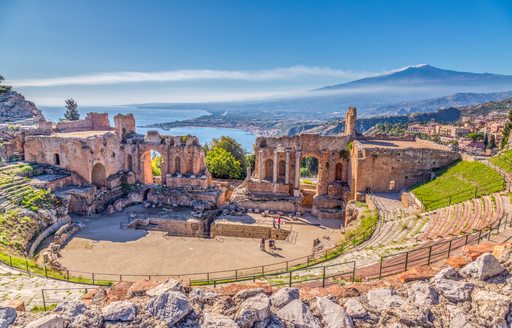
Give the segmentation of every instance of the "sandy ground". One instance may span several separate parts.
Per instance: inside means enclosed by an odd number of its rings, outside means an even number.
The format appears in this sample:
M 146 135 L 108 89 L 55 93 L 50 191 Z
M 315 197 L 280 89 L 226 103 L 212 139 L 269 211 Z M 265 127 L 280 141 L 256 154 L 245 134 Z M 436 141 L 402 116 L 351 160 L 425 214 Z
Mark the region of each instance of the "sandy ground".
M 309 218 L 309 224 L 291 224 L 291 229 L 297 233 L 294 242 L 278 241 L 276 254 L 259 251 L 259 240 L 255 239 L 226 237 L 217 239 L 206 239 L 165 236 L 163 232 L 121 229 L 120 222 L 128 217 L 128 212 L 138 209 L 131 207 L 113 215 L 89 218 L 81 217 L 73 218 L 86 224 L 85 228 L 76 234 L 61 252 L 61 263 L 71 271 L 142 275 L 174 275 L 239 269 L 282 262 L 311 254 L 314 239 L 318 237 L 329 236 L 332 243 L 340 238 L 339 226 L 342 222 L 335 220 L 317 220 Z

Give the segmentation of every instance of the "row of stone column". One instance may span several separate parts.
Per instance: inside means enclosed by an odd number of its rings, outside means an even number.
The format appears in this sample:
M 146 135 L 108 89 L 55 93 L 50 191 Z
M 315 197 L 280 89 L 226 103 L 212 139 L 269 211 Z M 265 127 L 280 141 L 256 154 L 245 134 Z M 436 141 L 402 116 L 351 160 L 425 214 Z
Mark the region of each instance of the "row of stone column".
M 302 155 L 300 149 L 295 152 L 295 161 L 294 188 L 299 190 L 300 184 L 300 163 Z M 290 184 L 290 175 L 291 159 L 290 161 L 291 150 L 286 148 L 285 153 L 285 184 Z M 264 161 L 263 150 L 259 150 L 258 163 L 258 180 L 261 181 L 265 179 L 263 169 Z M 280 151 L 276 149 L 273 155 L 273 183 L 277 183 L 278 173 L 278 167 L 279 163 L 278 159 L 278 155 Z

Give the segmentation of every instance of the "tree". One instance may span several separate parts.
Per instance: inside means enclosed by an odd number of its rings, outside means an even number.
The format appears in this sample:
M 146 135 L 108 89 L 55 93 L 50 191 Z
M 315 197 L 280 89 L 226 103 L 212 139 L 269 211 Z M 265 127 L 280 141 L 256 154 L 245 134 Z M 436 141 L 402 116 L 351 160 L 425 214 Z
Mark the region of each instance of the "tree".
M 76 101 L 72 98 L 70 98 L 65 100 L 66 106 L 65 104 L 66 110 L 64 114 L 64 118 L 69 121 L 73 121 L 78 120 L 80 119 L 80 115 L 78 111 L 78 105 Z
M 240 162 L 229 152 L 224 149 L 219 147 L 210 148 L 207 154 L 205 159 L 207 167 L 212 176 L 216 178 L 231 179 L 240 179 L 242 176 L 242 170 Z
M 502 132 L 502 137 L 501 141 L 500 146 L 501 149 L 505 148 L 506 145 L 507 147 L 509 140 L 509 136 L 512 129 L 512 109 L 510 112 L 509 110 L 508 120 Z
M 492 149 L 496 148 L 496 143 L 495 136 L 496 135 L 492 134 L 490 140 L 490 144 L 489 148 Z
M 487 149 L 487 148 L 489 144 L 488 134 L 486 132 L 483 140 L 484 150 Z
M 151 162 L 152 172 L 153 176 L 160 176 L 161 174 L 161 166 L 162 156 L 160 155 L 158 155 L 154 157 Z
M 244 178 L 246 174 L 247 160 L 246 156 L 246 152 L 242 145 L 233 138 L 228 136 L 222 136 L 219 138 L 214 138 L 210 144 L 206 144 L 204 148 L 206 157 L 210 151 L 216 148 L 221 148 L 225 150 L 233 156 L 240 164 L 241 170 L 241 174 L 240 178 Z
M 468 136 L 466 137 L 470 138 L 475 142 L 479 140 L 484 140 L 484 134 L 481 132 L 472 132 L 466 135 Z
M 0 74 L 0 94 L 8 91 L 11 90 L 11 86 L 3 85 L 1 85 L 1 83 L 5 80 L 3 76 L 1 75 Z

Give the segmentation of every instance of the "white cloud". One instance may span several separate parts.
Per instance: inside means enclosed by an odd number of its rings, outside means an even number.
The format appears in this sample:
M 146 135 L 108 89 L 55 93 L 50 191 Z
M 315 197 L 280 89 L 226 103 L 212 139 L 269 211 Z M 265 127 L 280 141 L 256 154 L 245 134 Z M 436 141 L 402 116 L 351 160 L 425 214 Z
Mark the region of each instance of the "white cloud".
M 49 78 L 12 80 L 7 82 L 12 86 L 20 88 L 27 87 L 47 87 L 77 85 L 98 85 L 128 83 L 141 82 L 166 82 L 204 80 L 227 80 L 252 81 L 290 80 L 309 77 L 325 77 L 336 78 L 343 80 L 355 79 L 376 74 L 367 72 L 355 72 L 342 70 L 338 70 L 327 67 L 310 67 L 298 65 L 286 68 L 279 68 L 264 70 L 211 70 L 207 69 L 195 70 L 179 70 L 155 72 L 112 72 Z

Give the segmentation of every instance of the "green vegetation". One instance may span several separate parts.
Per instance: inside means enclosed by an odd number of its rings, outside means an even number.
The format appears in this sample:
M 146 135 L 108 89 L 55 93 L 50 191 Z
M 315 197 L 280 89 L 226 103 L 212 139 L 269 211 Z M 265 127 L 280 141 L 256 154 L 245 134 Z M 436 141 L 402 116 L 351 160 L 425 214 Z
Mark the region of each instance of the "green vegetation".
M 70 121 L 75 121 L 80 119 L 80 115 L 78 111 L 78 105 L 76 101 L 72 98 L 70 98 L 65 100 L 65 106 L 66 110 L 64 114 L 64 119 Z
M 502 139 L 500 145 L 500 149 L 503 149 L 508 145 L 509 141 L 509 137 L 510 133 L 512 130 L 512 110 L 510 110 L 508 115 L 508 119 L 503 130 L 502 131 Z
M 385 134 L 389 136 L 401 136 L 405 135 L 407 131 L 408 125 L 407 123 L 394 123 L 382 122 L 384 123 L 379 123 L 374 126 L 371 131 L 373 135 L 381 134 Z
M 318 170 L 319 166 L 318 163 L 318 159 L 317 159 L 313 157 L 306 157 L 301 160 L 301 164 L 300 171 L 301 177 L 317 177 L 318 175 Z
M 248 164 L 254 170 L 255 160 L 254 155 L 247 155 L 241 144 L 231 137 L 226 136 L 222 136 L 219 138 L 214 138 L 211 143 L 204 146 L 206 157 L 206 164 L 210 173 L 216 178 L 243 179 L 246 175 L 246 168 Z M 223 165 L 229 165 L 225 168 L 220 167 Z
M 488 160 L 490 161 L 489 162 L 499 167 L 505 171 L 509 173 L 512 173 L 512 150 L 506 150 L 508 151 L 504 151 Z
M 217 178 L 228 179 L 240 179 L 242 175 L 241 163 L 230 153 L 224 149 L 219 147 L 214 148 L 209 150 L 206 156 L 205 160 L 209 171 L 213 176 Z
M 45 307 L 41 305 L 35 305 L 30 311 L 30 312 L 35 313 L 40 313 L 48 311 L 50 311 L 54 310 L 57 306 L 59 304 L 53 303 L 52 304 L 48 304 L 46 305 L 46 309 L 45 311 Z
M 348 243 L 357 246 L 369 238 L 373 233 L 377 224 L 379 219 L 378 212 L 375 210 L 370 210 L 366 204 L 362 203 L 359 203 L 355 206 L 359 207 L 362 212 L 361 217 L 359 223 L 356 227 L 349 229 L 345 232 L 344 237 L 343 243 Z
M 151 160 L 152 174 L 154 176 L 160 176 L 161 174 L 161 165 L 162 157 L 161 155 L 157 155 Z
M 15 209 L 0 214 L 0 244 L 13 249 L 18 252 L 22 252 L 26 250 L 28 242 L 32 237 L 34 233 L 38 228 L 38 224 L 36 220 L 30 217 L 20 215 L 20 209 Z
M 467 138 L 471 138 L 473 142 L 485 140 L 485 136 L 483 132 L 472 132 L 466 135 Z
M 496 192 L 502 190 L 504 186 L 503 179 L 501 175 L 483 163 L 477 162 L 460 161 L 449 167 L 439 170 L 435 179 L 412 189 L 413 194 L 425 205 L 427 210 L 431 210 L 462 202 L 467 200 Z
M 1 83 L 5 80 L 3 76 L 1 75 L 0 74 L 0 94 L 2 94 L 3 93 L 11 90 L 11 86 L 3 85 L 1 85 Z
M 301 180 L 302 185 L 303 184 L 310 185 L 314 185 L 317 184 L 312 181 L 308 179 L 305 179 Z

